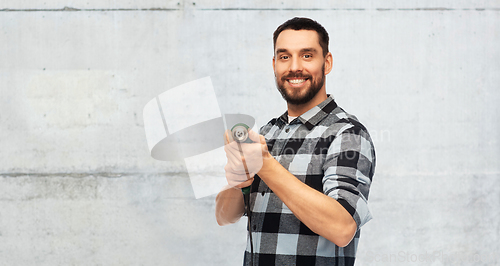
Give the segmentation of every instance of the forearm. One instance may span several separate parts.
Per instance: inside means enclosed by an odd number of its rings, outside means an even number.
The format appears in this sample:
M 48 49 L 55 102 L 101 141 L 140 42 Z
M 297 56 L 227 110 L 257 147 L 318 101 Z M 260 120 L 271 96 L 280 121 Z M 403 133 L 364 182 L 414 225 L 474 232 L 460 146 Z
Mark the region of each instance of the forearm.
M 356 231 L 356 223 L 352 217 L 343 206 L 334 199 L 310 187 L 299 180 L 279 164 L 276 160 L 267 158 L 264 162 L 262 169 L 258 173 L 260 177 L 269 187 L 287 206 L 292 211 L 296 217 L 313 231 L 329 240 L 339 246 L 345 246 L 351 241 Z
M 240 188 L 232 187 L 222 191 L 217 195 L 216 200 L 216 217 L 217 223 L 221 226 L 237 222 L 241 218 L 244 213 L 245 208 L 244 205 L 243 195 Z

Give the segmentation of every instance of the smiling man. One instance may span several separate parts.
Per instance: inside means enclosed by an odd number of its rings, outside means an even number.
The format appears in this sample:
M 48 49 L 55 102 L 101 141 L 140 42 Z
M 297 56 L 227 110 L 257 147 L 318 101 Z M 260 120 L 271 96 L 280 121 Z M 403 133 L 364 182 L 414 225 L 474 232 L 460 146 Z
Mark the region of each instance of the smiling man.
M 221 191 L 216 199 L 216 217 L 219 224 L 223 225 L 236 222 L 246 213 L 249 219 L 249 237 L 244 261 L 244 265 L 354 265 L 355 257 L 361 226 L 372 218 L 367 205 L 368 194 L 375 168 L 375 151 L 367 129 L 352 115 L 347 113 L 337 105 L 332 97 L 326 93 L 325 76 L 332 70 L 333 58 L 328 49 L 329 36 L 325 29 L 315 21 L 307 18 L 293 18 L 279 26 L 273 35 L 274 47 L 273 67 L 278 89 L 287 103 L 287 111 L 261 128 L 259 134 L 250 130 L 249 135 L 254 143 L 237 143 L 232 140 L 228 131 L 225 136 L 225 149 L 228 161 L 224 171 L 231 188 Z

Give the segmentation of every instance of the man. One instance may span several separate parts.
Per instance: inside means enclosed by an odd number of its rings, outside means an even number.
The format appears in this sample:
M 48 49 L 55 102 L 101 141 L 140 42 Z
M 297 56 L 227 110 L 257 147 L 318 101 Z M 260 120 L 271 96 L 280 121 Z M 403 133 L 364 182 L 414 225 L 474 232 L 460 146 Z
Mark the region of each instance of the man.
M 329 36 L 325 29 L 315 21 L 305 18 L 293 18 L 278 27 L 273 36 L 274 46 L 273 68 L 278 89 L 287 103 L 288 110 L 281 116 L 272 120 L 260 130 L 260 135 L 250 130 L 249 135 L 254 143 L 235 143 L 227 131 L 225 149 L 228 160 L 225 170 L 230 188 L 219 193 L 216 199 L 216 216 L 219 224 L 223 225 L 236 222 L 245 212 L 249 217 L 249 227 L 250 237 L 245 254 L 244 265 L 354 265 L 355 255 L 360 233 L 360 227 L 372 218 L 367 206 L 368 193 L 375 167 L 375 154 L 373 145 L 367 130 L 356 118 L 337 106 L 332 97 L 326 94 L 325 77 L 332 69 L 333 59 L 328 49 Z M 241 189 L 250 186 L 249 205 L 245 207 L 244 196 Z

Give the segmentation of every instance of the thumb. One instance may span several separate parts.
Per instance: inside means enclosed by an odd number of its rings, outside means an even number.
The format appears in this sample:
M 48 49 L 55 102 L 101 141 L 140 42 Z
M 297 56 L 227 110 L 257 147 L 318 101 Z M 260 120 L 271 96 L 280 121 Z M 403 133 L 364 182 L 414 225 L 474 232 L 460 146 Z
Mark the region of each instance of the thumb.
M 254 142 L 256 143 L 260 143 L 261 142 L 260 139 L 260 135 L 256 132 L 251 129 L 248 129 L 249 138 Z
M 231 132 L 230 130 L 226 130 L 224 133 L 224 145 L 226 145 L 230 143 L 232 141 L 233 141 Z

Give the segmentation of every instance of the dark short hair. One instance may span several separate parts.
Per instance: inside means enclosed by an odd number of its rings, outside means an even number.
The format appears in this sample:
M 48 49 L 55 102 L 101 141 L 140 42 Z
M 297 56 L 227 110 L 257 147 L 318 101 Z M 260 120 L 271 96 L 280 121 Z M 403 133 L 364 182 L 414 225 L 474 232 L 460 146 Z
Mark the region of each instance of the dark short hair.
M 329 37 L 327 32 L 323 26 L 317 22 L 311 19 L 302 17 L 295 17 L 280 25 L 275 31 L 273 35 L 273 46 L 276 50 L 276 42 L 278 37 L 281 32 L 288 29 L 297 30 L 313 30 L 317 32 L 319 39 L 319 43 L 323 51 L 323 57 L 329 52 L 328 47 L 329 41 Z

